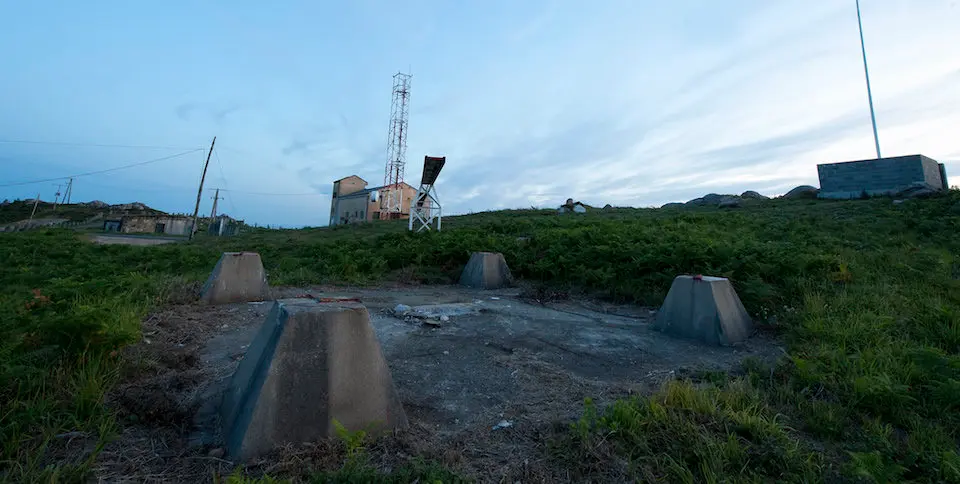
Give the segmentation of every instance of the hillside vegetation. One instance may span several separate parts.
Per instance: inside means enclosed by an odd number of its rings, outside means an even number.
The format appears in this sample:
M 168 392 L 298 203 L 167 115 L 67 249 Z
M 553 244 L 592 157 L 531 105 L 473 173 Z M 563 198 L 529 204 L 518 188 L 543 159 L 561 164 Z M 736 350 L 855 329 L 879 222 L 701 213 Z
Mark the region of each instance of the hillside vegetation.
M 117 426 L 102 403 L 119 363 L 115 350 L 138 339 L 140 321 L 149 308 L 163 304 L 186 284 L 204 279 L 223 250 L 260 251 L 272 285 L 331 283 L 375 284 L 385 280 L 432 283 L 452 282 L 473 250 L 503 251 L 515 275 L 534 285 L 583 291 L 601 298 L 657 306 L 677 274 L 698 273 L 730 277 L 749 312 L 784 340 L 789 353 L 773 368 L 749 362 L 738 375 L 706 374 L 667 384 L 659 393 L 598 408 L 586 401 L 582 418 L 550 441 L 551 457 L 577 480 L 664 480 L 673 482 L 862 480 L 866 482 L 960 482 L 960 233 L 959 193 L 892 206 L 889 198 L 841 202 L 772 200 L 733 211 L 709 208 L 627 209 L 560 216 L 551 211 L 490 212 L 446 219 L 443 233 L 409 234 L 399 222 L 332 229 L 254 230 L 241 236 L 154 247 L 95 246 L 69 232 L 56 230 L 0 235 L 0 443 L 0 473 L 9 479 L 78 478 L 87 474 L 93 458 L 54 462 L 58 434 L 84 431 L 107 439 Z

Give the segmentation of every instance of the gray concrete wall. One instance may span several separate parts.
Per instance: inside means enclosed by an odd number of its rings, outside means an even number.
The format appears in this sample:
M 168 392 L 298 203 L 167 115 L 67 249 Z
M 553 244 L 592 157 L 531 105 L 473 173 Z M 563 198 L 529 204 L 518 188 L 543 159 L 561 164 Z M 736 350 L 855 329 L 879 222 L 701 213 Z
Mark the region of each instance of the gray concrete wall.
M 158 216 L 127 216 L 122 218 L 122 222 L 120 231 L 126 233 L 156 233 L 156 224 L 164 224 L 164 234 L 173 235 L 188 235 L 193 221 L 188 217 Z
M 818 165 L 818 173 L 821 185 L 820 198 L 858 198 L 865 192 L 869 195 L 892 195 L 913 183 L 922 182 L 938 189 L 943 186 L 939 166 L 936 161 L 921 155 L 907 156 Z
M 367 212 L 369 204 L 369 194 L 363 194 L 350 197 L 341 197 L 336 203 L 335 207 L 336 215 L 335 220 L 336 224 L 351 223 L 359 223 L 367 220 L 368 214 Z

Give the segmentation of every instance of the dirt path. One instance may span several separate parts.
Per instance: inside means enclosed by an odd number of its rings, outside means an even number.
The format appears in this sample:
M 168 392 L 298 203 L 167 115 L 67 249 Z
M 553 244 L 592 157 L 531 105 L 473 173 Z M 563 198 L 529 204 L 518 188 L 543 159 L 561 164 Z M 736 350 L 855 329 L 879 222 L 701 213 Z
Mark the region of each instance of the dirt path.
M 563 472 L 546 459 L 545 438 L 558 422 L 566 423 L 578 417 L 588 396 L 601 404 L 633 393 L 650 391 L 679 372 L 703 369 L 730 369 L 747 356 L 775 359 L 782 351 L 768 340 L 757 336 L 738 348 L 708 347 L 651 331 L 652 313 L 648 308 L 598 305 L 574 301 L 544 305 L 519 299 L 517 291 L 476 291 L 447 287 L 359 289 L 326 287 L 278 289 L 278 298 L 304 295 L 357 297 L 367 306 L 412 428 L 383 442 L 375 458 L 384 468 L 399 463 L 403 456 L 426 455 L 439 458 L 457 470 L 485 482 L 512 480 L 556 482 L 565 480 Z M 129 350 L 135 368 L 109 399 L 127 419 L 121 439 L 102 452 L 98 472 L 104 480 L 169 481 L 208 480 L 214 470 L 229 472 L 235 465 L 222 459 L 217 411 L 220 395 L 272 303 L 257 303 L 210 307 L 190 305 L 168 308 L 153 315 L 144 324 L 145 341 Z M 324 444 L 288 449 L 255 465 L 272 472 L 304 472 L 304 461 L 318 467 L 332 458 Z M 415 318 L 398 318 L 392 310 L 399 304 L 412 305 L 460 303 L 473 314 L 455 315 L 433 327 Z
M 112 235 L 92 235 L 90 240 L 97 244 L 107 245 L 118 244 L 127 245 L 148 246 L 166 244 L 180 242 L 185 239 L 179 238 L 168 238 L 156 237 L 134 236 Z

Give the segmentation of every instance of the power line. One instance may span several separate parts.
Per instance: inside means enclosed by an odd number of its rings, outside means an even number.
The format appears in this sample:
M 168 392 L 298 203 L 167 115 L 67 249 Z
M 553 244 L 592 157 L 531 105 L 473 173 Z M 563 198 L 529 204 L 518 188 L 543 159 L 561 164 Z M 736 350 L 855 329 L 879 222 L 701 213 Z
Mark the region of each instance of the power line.
M 0 187 L 5 187 L 18 186 L 55 181 L 60 180 L 100 174 L 154 163 L 182 156 L 203 150 L 199 148 L 176 154 L 121 166 L 100 170 L 77 174 L 30 181 L 0 184 Z
M 236 190 L 221 189 L 221 191 L 253 195 L 272 196 L 330 196 L 326 193 L 319 193 L 315 192 L 307 193 L 271 193 L 255 192 Z
M 214 152 L 221 175 L 222 181 L 223 179 L 224 184 L 227 188 L 225 191 L 229 192 L 229 185 L 225 176 L 222 164 L 220 160 L 218 152 L 215 147 Z M 232 200 L 232 195 L 227 199 L 230 204 L 232 210 L 236 215 L 236 209 L 234 204 Z
M 0 139 L 0 143 L 17 144 L 51 145 L 62 146 L 94 147 L 113 148 L 149 149 L 159 149 L 178 150 L 189 149 L 184 147 L 161 146 L 151 145 L 135 145 L 113 144 L 83 143 L 47 141 L 25 140 L 16 140 Z M 198 150 L 203 148 L 197 148 Z

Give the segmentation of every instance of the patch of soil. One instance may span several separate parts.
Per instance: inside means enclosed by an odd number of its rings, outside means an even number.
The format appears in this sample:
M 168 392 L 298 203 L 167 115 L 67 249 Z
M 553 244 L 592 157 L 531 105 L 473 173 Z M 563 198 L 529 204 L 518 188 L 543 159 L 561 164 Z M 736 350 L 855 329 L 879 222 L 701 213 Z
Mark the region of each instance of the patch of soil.
M 367 306 L 411 427 L 371 443 L 370 462 L 382 471 L 398 467 L 415 455 L 439 460 L 461 474 L 486 482 L 570 482 L 570 478 L 547 450 L 550 440 L 581 415 L 585 397 L 602 406 L 618 398 L 653 390 L 677 375 L 706 370 L 731 370 L 749 356 L 771 361 L 783 353 L 772 340 L 762 334 L 735 348 L 707 347 L 694 342 L 667 337 L 650 329 L 654 312 L 649 309 L 573 300 L 520 300 L 518 290 L 474 291 L 453 286 L 385 287 L 374 289 L 324 287 L 276 289 L 277 296 L 357 297 Z M 273 303 L 253 303 L 221 306 L 177 305 L 153 313 L 144 323 L 144 341 L 124 351 L 128 363 L 122 383 L 110 394 L 109 402 L 124 416 L 121 436 L 103 451 L 96 467 L 97 477 L 106 481 L 171 482 L 207 481 L 214 473 L 229 474 L 237 464 L 224 459 L 217 409 L 223 390 Z M 285 447 L 246 465 L 248 473 L 302 478 L 317 470 L 336 470 L 343 462 L 343 445 L 331 440 Z M 477 311 L 426 324 L 421 319 L 396 317 L 392 309 L 401 303 L 409 306 L 456 303 L 475 306 Z

